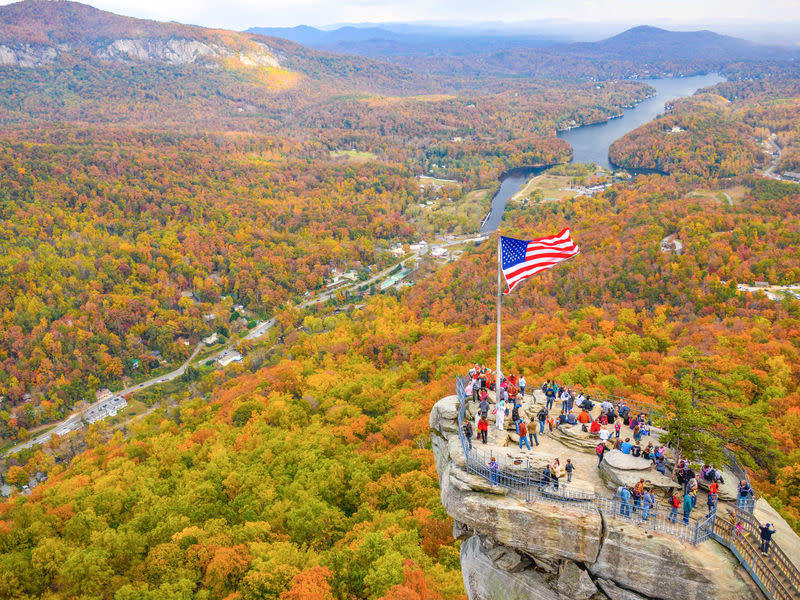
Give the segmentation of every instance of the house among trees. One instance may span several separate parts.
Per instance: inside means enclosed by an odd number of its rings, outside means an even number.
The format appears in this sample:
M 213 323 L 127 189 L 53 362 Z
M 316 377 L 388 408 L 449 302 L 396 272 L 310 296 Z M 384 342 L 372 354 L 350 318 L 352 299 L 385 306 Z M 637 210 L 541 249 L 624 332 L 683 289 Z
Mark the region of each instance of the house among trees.
M 96 391 L 96 401 L 102 401 L 110 399 L 114 394 L 107 388 L 103 388 Z

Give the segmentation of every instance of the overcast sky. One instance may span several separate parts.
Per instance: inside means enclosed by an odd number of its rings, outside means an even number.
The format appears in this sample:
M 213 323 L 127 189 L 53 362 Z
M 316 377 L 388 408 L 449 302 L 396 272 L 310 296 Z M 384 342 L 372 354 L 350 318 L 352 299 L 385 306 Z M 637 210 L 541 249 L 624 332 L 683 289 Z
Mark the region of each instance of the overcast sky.
M 800 0 L 490 0 L 332 0 L 95 0 L 87 3 L 100 8 L 125 15 L 240 30 L 253 26 L 288 26 L 306 24 L 318 26 L 346 22 L 478 21 L 518 21 L 559 18 L 577 21 L 643 23 L 671 21 L 689 23 L 714 23 L 721 17 L 732 20 L 800 21 Z M 0 0 L 0 4 L 8 4 L 9 0 Z

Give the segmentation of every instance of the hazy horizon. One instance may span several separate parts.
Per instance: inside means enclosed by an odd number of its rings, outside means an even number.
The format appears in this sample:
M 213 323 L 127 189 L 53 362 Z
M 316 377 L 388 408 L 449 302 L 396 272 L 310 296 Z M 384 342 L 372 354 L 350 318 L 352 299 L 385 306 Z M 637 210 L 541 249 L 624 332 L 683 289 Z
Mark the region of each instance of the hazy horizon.
M 548 24 L 559 27 L 608 32 L 644 24 L 685 29 L 711 29 L 730 34 L 767 28 L 800 34 L 800 3 L 790 0 L 766 0 L 757 6 L 743 0 L 698 2 L 679 0 L 671 2 L 641 3 L 634 0 L 609 0 L 602 2 L 583 0 L 566 0 L 557 4 L 536 0 L 532 2 L 500 0 L 489 5 L 475 0 L 447 0 L 436 2 L 422 2 L 417 0 L 347 0 L 335 5 L 317 0 L 297 0 L 290 5 L 276 0 L 231 0 L 227 2 L 178 0 L 168 3 L 151 0 L 99 0 L 86 3 L 97 8 L 128 16 L 165 21 L 174 21 L 208 27 L 242 30 L 254 27 L 291 27 L 305 24 L 325 30 L 347 25 L 359 26 L 401 26 L 463 27 L 468 30 L 491 29 L 511 32 L 541 34 L 541 27 Z M 7 0 L 0 0 L 0 5 L 12 4 Z M 552 34 L 564 34 L 560 29 Z

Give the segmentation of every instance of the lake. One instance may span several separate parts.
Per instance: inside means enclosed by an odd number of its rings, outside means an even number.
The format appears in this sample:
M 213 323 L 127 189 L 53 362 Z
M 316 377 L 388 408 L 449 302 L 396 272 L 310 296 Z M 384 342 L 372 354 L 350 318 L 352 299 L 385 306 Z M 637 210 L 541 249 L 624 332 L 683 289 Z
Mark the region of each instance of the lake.
M 623 116 L 600 124 L 585 126 L 557 133 L 559 137 L 570 143 L 573 149 L 573 162 L 586 163 L 594 163 L 606 169 L 613 169 L 608 159 L 608 148 L 615 141 L 630 131 L 652 120 L 664 112 L 665 104 L 678 98 L 692 95 L 696 90 L 724 81 L 717 73 L 695 77 L 642 80 L 647 84 L 656 89 L 656 95 L 641 102 L 633 108 L 624 110 Z
M 689 96 L 699 89 L 724 81 L 717 73 L 693 77 L 641 80 L 656 90 L 656 95 L 641 102 L 632 108 L 624 110 L 623 116 L 601 123 L 559 132 L 558 136 L 570 143 L 573 149 L 573 162 L 592 163 L 609 170 L 613 169 L 608 160 L 608 149 L 612 143 L 630 131 L 650 121 L 664 112 L 666 103 L 681 97 Z M 530 176 L 543 171 L 546 167 L 513 169 L 501 177 L 501 185 L 492 200 L 490 211 L 480 228 L 481 234 L 495 231 L 500 225 L 507 201 L 526 183 Z

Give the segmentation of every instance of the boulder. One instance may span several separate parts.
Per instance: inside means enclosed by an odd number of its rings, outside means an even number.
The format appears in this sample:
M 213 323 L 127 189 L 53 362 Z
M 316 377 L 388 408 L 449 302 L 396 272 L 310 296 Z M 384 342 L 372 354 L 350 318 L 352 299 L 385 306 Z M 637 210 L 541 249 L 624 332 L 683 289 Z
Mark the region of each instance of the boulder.
M 743 599 L 752 597 L 749 587 L 741 576 L 748 577 L 731 553 L 715 541 L 707 541 L 698 546 L 693 546 L 668 535 L 650 533 L 632 524 L 624 524 L 613 519 L 606 519 L 606 534 L 597 560 L 586 566 L 595 577 L 613 581 L 617 585 L 625 589 L 636 590 L 646 597 L 667 600 L 678 598 L 689 600 L 707 600 L 711 598 Z
M 587 600 L 597 592 L 597 588 L 588 573 L 573 562 L 568 560 L 562 563 L 559 572 L 556 586 L 557 590 L 563 598 L 571 600 Z
M 567 447 L 584 452 L 590 453 L 594 453 L 597 446 L 600 442 L 599 438 L 591 433 L 582 431 L 582 427 L 579 423 L 578 425 L 561 425 L 552 432 L 552 437 Z
M 599 470 L 601 477 L 614 489 L 621 485 L 635 485 L 642 477 L 648 485 L 669 492 L 680 487 L 677 483 L 662 475 L 652 467 L 651 461 L 640 457 L 635 457 L 617 450 L 606 451 Z
M 723 471 L 723 477 L 724 483 L 719 484 L 719 500 L 731 502 L 736 500 L 738 493 L 738 487 L 739 481 L 733 474 L 728 471 Z M 700 488 L 708 491 L 711 482 L 699 476 L 699 470 L 698 473 L 698 483 Z
M 457 414 L 458 416 L 459 402 L 457 396 L 453 395 L 444 398 L 438 401 L 432 408 L 429 419 L 429 425 L 431 430 L 437 431 L 442 434 L 446 432 L 457 432 L 458 427 Z
M 517 572 L 509 572 L 496 565 L 491 559 L 484 548 L 479 537 L 475 535 L 461 543 L 461 566 L 465 589 L 470 600 L 529 600 L 533 598 L 540 600 L 563 600 L 550 586 L 544 575 L 530 569 L 523 569 Z

